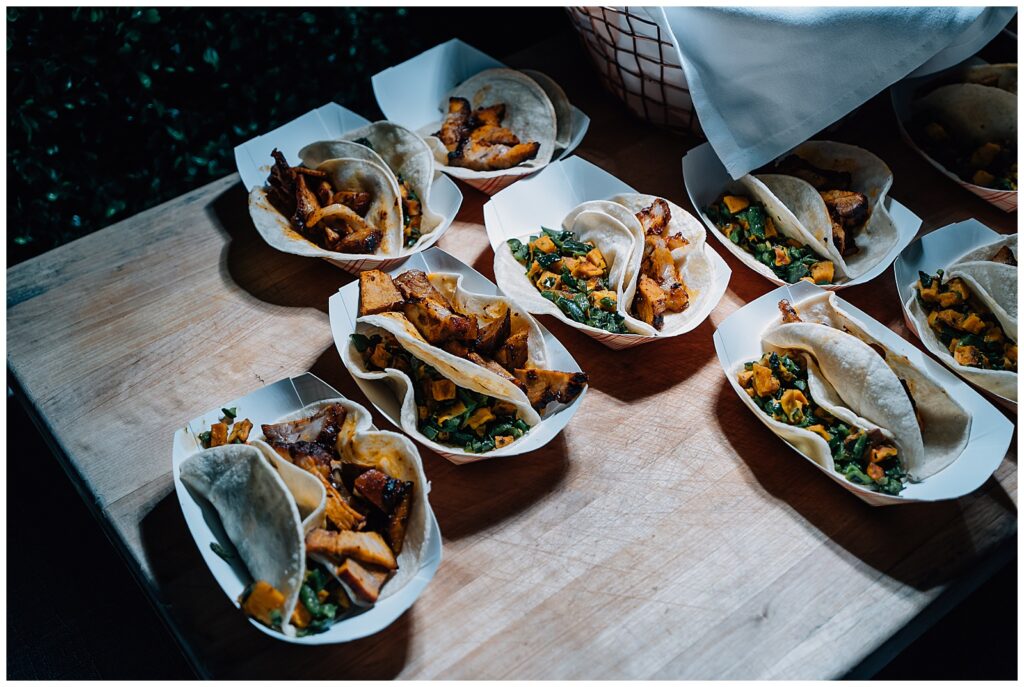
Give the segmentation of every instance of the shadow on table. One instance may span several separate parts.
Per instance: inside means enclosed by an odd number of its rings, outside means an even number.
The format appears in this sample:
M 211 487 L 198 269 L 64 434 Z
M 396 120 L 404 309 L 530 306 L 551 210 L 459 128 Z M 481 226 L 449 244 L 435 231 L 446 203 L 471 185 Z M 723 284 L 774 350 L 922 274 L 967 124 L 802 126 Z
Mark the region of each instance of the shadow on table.
M 723 436 L 746 464 L 765 491 L 789 505 L 807 524 L 821 532 L 827 539 L 878 571 L 919 590 L 928 590 L 951 580 L 984 549 L 984 543 L 977 547 L 965 520 L 962 501 L 973 498 L 991 498 L 1007 511 L 1016 512 L 1016 505 L 995 478 L 991 478 L 973 495 L 959 500 L 930 503 L 917 503 L 885 507 L 873 507 L 847 493 L 819 472 L 816 467 L 789 450 L 779 438 L 757 420 L 736 396 L 730 384 L 723 378 L 718 391 L 715 413 Z M 779 450 L 765 450 L 767 444 L 777 445 Z
M 293 645 L 273 639 L 258 631 L 224 594 L 203 561 L 189 532 L 174 492 L 159 502 L 141 522 L 140 530 L 146 561 L 156 582 L 164 606 L 189 642 L 188 650 L 199 663 L 200 670 L 218 678 L 251 679 L 317 678 L 322 679 L 386 679 L 396 677 L 404 667 L 413 625 L 412 612 L 406 612 L 389 627 L 370 637 L 343 644 L 317 646 Z
M 248 213 L 248 196 L 242 184 L 236 184 L 214 200 L 209 210 L 230 239 L 225 248 L 220 268 L 226 282 L 233 282 L 260 301 L 277 306 L 315 308 L 327 313 L 329 297 L 345 284 L 353 280 L 354 276 L 322 260 L 284 253 L 269 246 L 257 232 Z

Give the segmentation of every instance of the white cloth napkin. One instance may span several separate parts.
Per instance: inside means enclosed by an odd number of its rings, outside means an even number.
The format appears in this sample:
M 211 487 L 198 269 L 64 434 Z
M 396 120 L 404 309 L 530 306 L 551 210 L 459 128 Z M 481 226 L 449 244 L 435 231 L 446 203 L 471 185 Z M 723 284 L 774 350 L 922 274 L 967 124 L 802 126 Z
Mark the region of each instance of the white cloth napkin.
M 873 8 L 731 8 L 673 7 L 648 10 L 673 35 L 699 119 L 707 138 L 734 179 L 766 163 L 829 126 L 890 85 L 925 65 L 933 71 L 958 63 L 981 48 L 997 34 L 1013 16 L 1016 8 L 901 7 Z

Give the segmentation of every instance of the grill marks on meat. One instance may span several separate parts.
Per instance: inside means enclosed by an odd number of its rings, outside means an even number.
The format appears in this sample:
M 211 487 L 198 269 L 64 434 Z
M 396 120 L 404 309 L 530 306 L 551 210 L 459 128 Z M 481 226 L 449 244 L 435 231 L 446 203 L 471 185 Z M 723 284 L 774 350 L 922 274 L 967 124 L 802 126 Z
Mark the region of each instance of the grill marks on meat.
M 514 375 L 525 387 L 526 394 L 532 406 L 537 409 L 542 409 L 551 402 L 571 403 L 584 389 L 588 381 L 587 375 L 583 373 L 572 373 L 531 368 L 515 370 Z
M 413 484 L 393 478 L 376 469 L 371 469 L 364 472 L 354 480 L 353 488 L 358 495 L 372 503 L 386 516 L 385 536 L 389 545 L 396 555 L 401 552 L 404 541 L 411 504 Z
M 801 322 L 802 321 L 797 312 L 790 302 L 785 299 L 781 299 L 777 305 L 782 317 L 782 322 L 785 323 Z
M 470 102 L 463 98 L 449 98 L 449 108 L 440 128 L 434 135 L 440 139 L 448 152 L 448 164 L 478 171 L 498 170 L 511 168 L 536 157 L 540 148 L 539 142 L 521 142 L 514 132 L 501 125 L 506 109 L 505 104 L 499 103 L 473 111 Z
M 379 566 L 388 570 L 395 570 L 398 566 L 395 556 L 381 535 L 376 532 L 331 531 L 323 529 L 313 529 L 306 537 L 307 554 L 324 558 L 340 564 L 345 558 L 353 558 L 361 562 Z
M 428 342 L 435 345 L 439 345 L 451 339 L 467 342 L 475 341 L 477 334 L 477 323 L 475 318 L 470 318 L 455 312 L 452 305 L 430 283 L 425 273 L 418 270 L 410 270 L 400 275 L 394 281 L 404 298 L 403 312 Z
M 268 179 L 268 199 L 275 208 L 288 218 L 294 228 L 308 240 L 328 250 L 337 252 L 367 254 L 377 252 L 383 237 L 383 231 L 366 221 L 365 216 L 372 202 L 372 196 L 365 191 L 336 189 L 332 186 L 325 172 L 304 167 L 290 167 L 280 150 L 274 149 L 271 154 L 274 160 Z M 351 213 L 325 213 L 325 207 L 340 205 L 350 209 Z
M 681 312 L 689 306 L 689 293 L 675 265 L 671 250 L 687 245 L 688 241 L 679 233 L 670 236 L 666 235 L 672 212 L 667 202 L 659 198 L 646 208 L 639 211 L 636 216 L 645 232 L 644 252 L 636 292 L 631 309 L 632 313 L 643 321 L 659 330 L 663 328 L 665 312 Z

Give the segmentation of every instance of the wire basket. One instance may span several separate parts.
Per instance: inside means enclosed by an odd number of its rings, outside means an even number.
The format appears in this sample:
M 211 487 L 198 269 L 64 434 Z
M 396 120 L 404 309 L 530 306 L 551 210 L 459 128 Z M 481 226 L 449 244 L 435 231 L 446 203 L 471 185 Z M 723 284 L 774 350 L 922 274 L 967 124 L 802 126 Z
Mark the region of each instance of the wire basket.
M 674 43 L 670 35 L 666 35 L 644 8 L 588 7 L 570 7 L 568 13 L 601 77 L 604 86 L 624 103 L 636 115 L 656 125 L 665 127 L 677 132 L 704 138 Z

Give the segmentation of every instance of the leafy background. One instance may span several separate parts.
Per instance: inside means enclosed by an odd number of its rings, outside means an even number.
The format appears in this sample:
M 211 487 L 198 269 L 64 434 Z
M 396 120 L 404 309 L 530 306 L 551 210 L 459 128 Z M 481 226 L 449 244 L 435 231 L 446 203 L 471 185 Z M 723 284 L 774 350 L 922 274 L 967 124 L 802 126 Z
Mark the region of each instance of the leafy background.
M 381 116 L 368 79 L 375 73 L 456 35 L 501 57 L 569 26 L 563 10 L 518 8 L 513 23 L 500 10 L 445 8 L 348 8 L 308 9 L 252 8 L 7 8 L 8 107 L 8 266 L 132 215 L 234 171 L 233 146 L 332 100 L 372 118 Z

